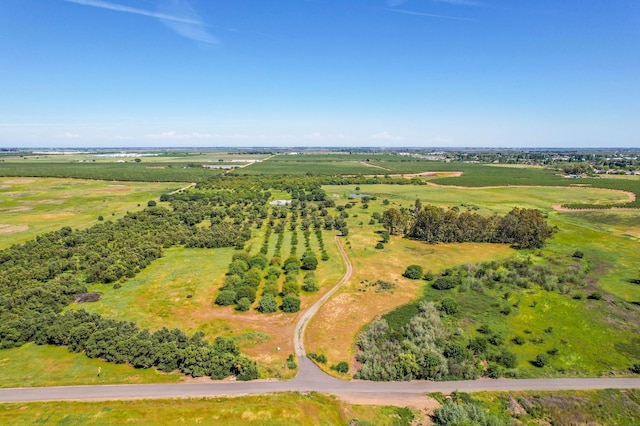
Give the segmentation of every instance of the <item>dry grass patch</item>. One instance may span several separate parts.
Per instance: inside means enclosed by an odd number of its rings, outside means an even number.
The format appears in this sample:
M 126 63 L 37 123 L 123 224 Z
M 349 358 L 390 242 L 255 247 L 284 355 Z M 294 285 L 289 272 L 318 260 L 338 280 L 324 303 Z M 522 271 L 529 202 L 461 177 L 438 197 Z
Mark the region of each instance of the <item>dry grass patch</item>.
M 384 250 L 377 250 L 372 247 L 378 239 L 377 235 L 363 230 L 350 234 L 346 248 L 348 255 L 352 261 L 354 272 L 350 281 L 330 300 L 323 306 L 309 324 L 306 334 L 306 351 L 326 354 L 329 365 L 345 360 L 352 360 L 354 356 L 354 340 L 361 328 L 379 316 L 418 297 L 425 283 L 421 280 L 409 280 L 401 276 L 407 266 L 411 264 L 421 264 L 426 271 L 435 271 L 461 264 L 489 260 L 507 258 L 515 252 L 507 246 L 486 244 L 451 244 L 431 245 L 395 237 L 386 245 Z M 377 280 L 383 280 L 395 284 L 396 288 L 377 292 L 367 284 Z M 350 373 L 356 372 L 353 364 Z
M 29 225 L 16 225 L 4 224 L 0 224 L 0 235 L 6 235 L 16 233 L 23 232 L 29 229 Z

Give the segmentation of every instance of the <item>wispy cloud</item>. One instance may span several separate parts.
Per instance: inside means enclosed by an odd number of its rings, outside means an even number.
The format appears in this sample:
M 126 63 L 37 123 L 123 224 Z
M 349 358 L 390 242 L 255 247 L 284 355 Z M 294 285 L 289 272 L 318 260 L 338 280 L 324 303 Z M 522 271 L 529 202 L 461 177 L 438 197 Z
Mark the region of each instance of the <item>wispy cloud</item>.
M 180 133 L 173 131 L 168 131 L 157 134 L 149 134 L 145 136 L 148 139 L 176 140 L 202 139 L 211 139 L 212 135 L 208 134 L 204 134 L 196 132 L 188 133 Z
M 120 12 L 134 14 L 158 19 L 176 33 L 186 38 L 207 44 L 213 44 L 217 43 L 217 39 L 207 31 L 207 27 L 198 14 L 186 0 L 162 0 L 158 2 L 158 11 L 151 11 L 99 0 L 65 0 L 66 2 Z
M 386 131 L 382 131 L 384 132 L 377 133 L 370 136 L 371 139 L 386 140 L 391 140 L 395 141 L 404 139 L 404 137 L 398 135 L 394 135 Z
M 482 6 L 483 3 L 473 0 L 429 0 L 430 2 L 435 3 L 444 3 L 453 5 L 468 6 Z M 408 2 L 410 0 L 387 0 L 387 5 L 390 7 L 395 7 Z
M 64 133 L 56 136 L 57 138 L 62 139 L 75 139 L 79 138 L 79 135 L 68 131 Z
M 475 1 L 471 0 L 429 0 L 435 3 L 445 3 L 454 5 L 471 6 L 482 6 L 482 3 L 480 2 Z
M 470 21 L 474 21 L 474 19 L 460 17 L 447 15 L 435 14 L 426 13 L 414 11 L 406 10 L 402 9 L 388 8 L 387 10 L 397 13 L 409 15 L 419 16 L 432 18 L 447 19 L 453 20 Z

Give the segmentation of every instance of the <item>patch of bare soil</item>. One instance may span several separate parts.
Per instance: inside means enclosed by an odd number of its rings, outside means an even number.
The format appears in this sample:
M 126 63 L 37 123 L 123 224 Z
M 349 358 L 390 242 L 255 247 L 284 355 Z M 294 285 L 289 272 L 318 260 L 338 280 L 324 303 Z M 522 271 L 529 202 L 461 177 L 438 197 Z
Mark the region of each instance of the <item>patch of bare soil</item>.
M 31 203 L 35 204 L 44 205 L 51 205 L 62 204 L 67 200 L 63 198 L 59 199 L 47 199 L 35 201 L 31 202 Z
M 6 235 L 21 232 L 23 232 L 29 229 L 29 225 L 16 225 L 4 224 L 0 224 L 0 235 Z
M 17 213 L 32 210 L 32 207 L 24 206 L 20 207 L 18 207 L 10 208 L 0 209 L 0 212 L 5 213 Z
M 12 185 L 17 184 L 27 184 L 32 183 L 36 181 L 35 179 L 23 178 L 18 178 L 16 179 L 11 179 L 3 180 L 4 184 Z
M 74 300 L 74 303 L 81 303 L 94 302 L 98 301 L 101 297 L 101 294 L 96 292 L 91 292 L 89 293 L 85 293 L 77 295 Z
M 128 186 L 124 185 L 108 185 L 107 187 L 95 189 L 95 193 L 107 194 L 114 193 L 130 192 L 130 189 Z
M 359 405 L 386 406 L 411 407 L 421 410 L 427 410 L 432 411 L 441 405 L 435 399 L 427 397 L 423 395 L 415 394 L 401 394 L 373 393 L 340 393 L 335 396 L 341 400 L 350 404 Z
M 367 167 L 370 167 L 384 170 L 389 171 L 390 171 L 390 169 L 377 165 L 373 164 L 363 161 L 359 163 Z

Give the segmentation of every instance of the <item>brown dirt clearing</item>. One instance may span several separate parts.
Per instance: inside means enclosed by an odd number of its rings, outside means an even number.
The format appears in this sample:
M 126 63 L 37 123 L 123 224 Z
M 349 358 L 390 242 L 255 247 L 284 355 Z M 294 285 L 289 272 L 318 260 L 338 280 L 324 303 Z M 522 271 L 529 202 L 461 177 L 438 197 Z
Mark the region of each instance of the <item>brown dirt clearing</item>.
M 4 224 L 0 224 L 0 235 L 6 235 L 21 232 L 27 231 L 29 229 L 29 225 L 16 225 Z

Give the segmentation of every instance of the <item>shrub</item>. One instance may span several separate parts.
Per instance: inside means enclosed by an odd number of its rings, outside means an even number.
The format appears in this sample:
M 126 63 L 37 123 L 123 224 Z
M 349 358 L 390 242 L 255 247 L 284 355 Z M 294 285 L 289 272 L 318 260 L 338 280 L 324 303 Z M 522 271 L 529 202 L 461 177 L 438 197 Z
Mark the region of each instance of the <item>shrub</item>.
M 413 264 L 415 265 L 412 265 L 408 266 L 403 274 L 404 277 L 415 280 L 420 279 L 423 275 L 423 270 L 422 266 Z
M 601 293 L 597 292 L 592 292 L 588 297 L 588 299 L 595 300 L 601 300 L 602 298 L 602 297 Z
M 582 259 L 584 255 L 584 253 L 580 251 L 575 251 L 572 256 L 574 258 Z
M 282 310 L 285 312 L 290 313 L 294 313 L 299 311 L 300 309 L 301 302 L 299 298 L 291 295 L 287 295 L 283 297 L 282 302 Z
M 335 364 L 330 367 L 331 369 L 340 373 L 343 374 L 347 373 L 349 369 L 349 365 L 346 361 L 342 361 L 337 364 Z
M 382 242 L 378 242 L 375 247 L 377 249 L 384 249 L 384 244 Z
M 226 306 L 234 304 L 236 299 L 236 292 L 232 290 L 222 290 L 218 295 L 215 301 L 215 304 L 222 306 Z
M 156 201 L 152 200 L 149 200 L 147 204 L 148 207 L 155 207 L 157 205 Z
M 524 337 L 520 336 L 516 336 L 516 337 L 512 339 L 513 343 L 517 344 L 518 345 L 523 345 L 525 344 L 525 340 Z
M 304 276 L 304 279 L 302 289 L 307 292 L 315 292 L 319 290 L 319 288 L 315 275 L 311 271 Z
M 547 365 L 548 363 L 548 356 L 545 354 L 538 354 L 533 362 L 533 365 L 537 367 L 541 368 Z
M 236 301 L 238 301 L 243 298 L 247 298 L 252 303 L 255 301 L 256 297 L 256 290 L 253 288 L 249 286 L 242 286 L 237 290 L 236 295 Z
M 454 288 L 457 284 L 459 284 L 458 280 L 454 277 L 450 276 L 442 276 L 444 277 L 440 277 L 433 282 L 432 286 L 434 289 L 441 290 L 446 290 Z
M 253 268 L 244 274 L 242 280 L 243 284 L 255 288 L 257 288 L 261 282 L 262 276 L 261 270 L 257 268 Z
M 249 310 L 251 306 L 251 301 L 246 297 L 242 297 L 242 298 L 238 300 L 236 308 L 238 311 L 245 312 Z
M 278 308 L 277 303 L 275 296 L 269 293 L 265 293 L 262 297 L 259 302 L 258 307 L 258 311 L 264 313 L 271 313 L 276 312 Z
M 300 286 L 299 286 L 297 281 L 295 280 L 285 280 L 282 287 L 282 294 L 283 296 L 290 295 L 294 295 L 298 296 L 300 291 Z
M 630 367 L 630 371 L 635 374 L 640 374 L 640 363 L 635 363 Z
M 440 305 L 439 310 L 443 312 L 448 315 L 452 315 L 456 314 L 459 310 L 459 308 L 458 304 L 455 300 L 450 298 L 445 298 L 447 299 L 443 299 Z
M 325 355 L 323 354 L 317 354 L 313 352 L 307 354 L 309 358 L 318 362 L 319 363 L 326 364 L 327 360 Z
M 262 254 L 258 254 L 249 259 L 248 265 L 249 263 L 250 268 L 257 268 L 261 270 L 265 268 L 267 265 L 267 261 L 266 257 Z
M 290 354 L 287 359 L 287 368 L 292 370 L 296 368 L 297 368 L 297 364 L 295 360 L 295 358 L 293 354 Z
M 301 264 L 300 260 L 295 256 L 290 256 L 290 257 L 286 259 L 283 265 L 283 268 L 286 274 L 289 274 L 293 272 L 296 273 L 299 271 Z

